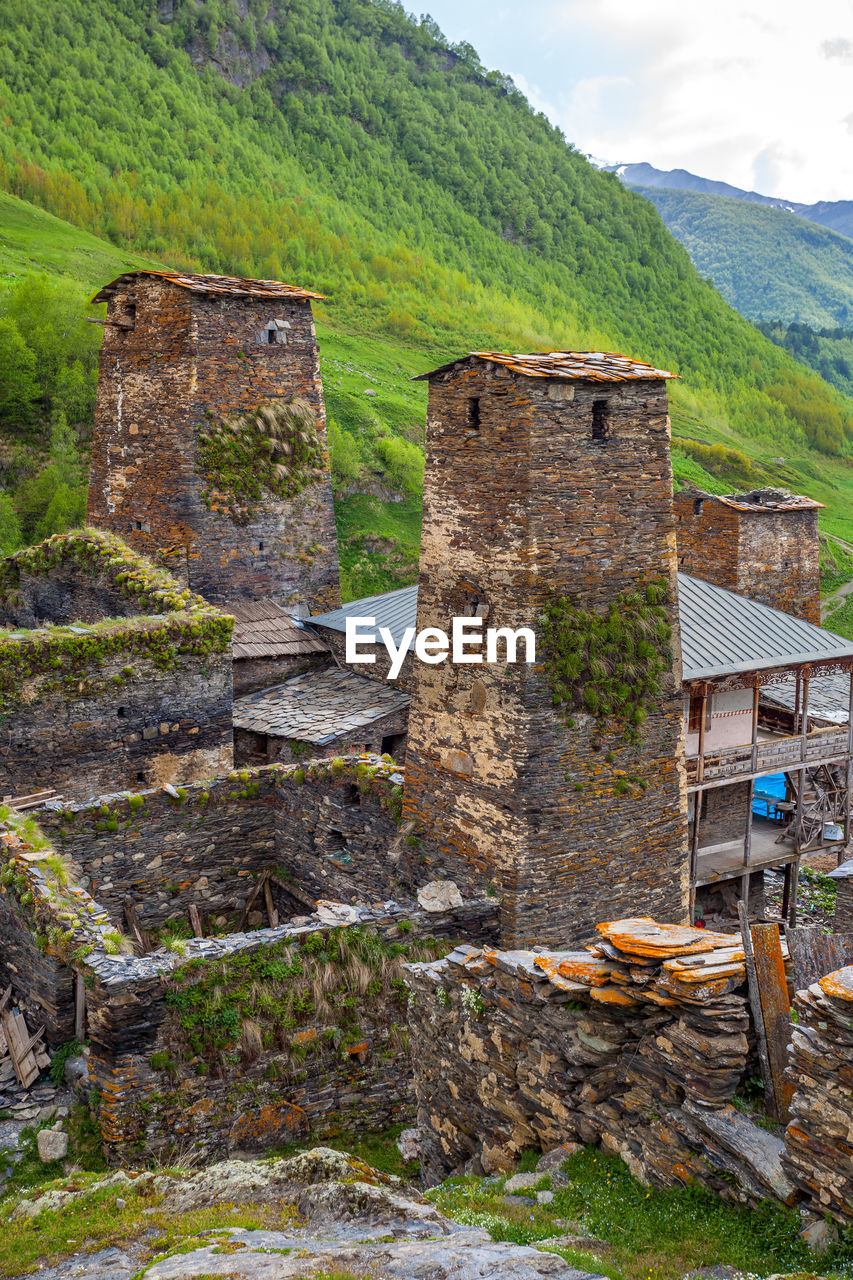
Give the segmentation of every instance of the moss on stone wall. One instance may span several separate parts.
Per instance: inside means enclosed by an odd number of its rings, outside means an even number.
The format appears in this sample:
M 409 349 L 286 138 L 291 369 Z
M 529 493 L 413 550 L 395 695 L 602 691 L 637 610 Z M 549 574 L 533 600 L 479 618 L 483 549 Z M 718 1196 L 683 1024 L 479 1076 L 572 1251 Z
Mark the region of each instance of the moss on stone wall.
M 201 497 L 209 509 L 222 512 L 241 524 L 248 523 L 267 494 L 277 498 L 292 498 L 308 485 L 325 479 L 329 465 L 311 407 L 304 400 L 294 399 L 289 402 L 267 401 L 244 414 L 216 419 L 212 417 L 198 429 L 197 471 L 207 482 Z
M 567 727 L 573 727 L 578 713 L 594 719 L 593 747 L 601 749 L 609 737 L 614 748 L 638 742 L 639 732 L 663 689 L 662 681 L 672 662 L 669 590 L 665 581 L 659 578 L 635 590 L 621 593 L 604 614 L 584 610 L 556 591 L 550 594 L 540 616 L 544 665 L 555 705 L 560 709 Z M 628 790 L 633 783 L 644 784 L 626 773 L 616 777 L 616 790 Z M 605 757 L 613 764 L 612 751 Z
M 84 634 L 70 626 L 46 625 L 36 630 L 0 629 L 0 715 L 13 704 L 56 692 L 70 699 L 101 695 L 111 685 L 118 686 L 134 677 L 135 670 L 130 661 L 111 674 L 101 675 L 102 664 L 123 659 L 150 660 L 161 670 L 178 669 L 182 655 L 201 656 L 229 651 L 234 619 L 217 611 L 200 597 L 180 588 L 171 576 L 132 551 L 117 536 L 87 529 L 53 537 L 0 562 L 0 603 L 12 604 L 19 597 L 22 575 L 49 574 L 51 570 L 73 566 L 139 606 L 139 615 L 86 624 Z

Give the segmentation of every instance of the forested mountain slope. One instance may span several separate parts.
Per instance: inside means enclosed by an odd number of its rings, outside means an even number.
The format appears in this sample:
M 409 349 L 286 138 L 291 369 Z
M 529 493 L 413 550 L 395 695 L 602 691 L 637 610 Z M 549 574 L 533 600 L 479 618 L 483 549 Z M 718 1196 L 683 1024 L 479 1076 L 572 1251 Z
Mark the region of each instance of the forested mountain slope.
M 672 387 L 675 433 L 686 440 L 675 460 L 683 473 L 726 488 L 737 479 L 770 478 L 829 497 L 837 520 L 853 476 L 846 460 L 853 423 L 853 404 L 752 328 L 698 272 L 648 202 L 589 164 L 501 74 L 483 70 L 471 46 L 449 46 L 429 18 L 418 22 L 385 0 L 111 0 L 63 0 L 62 5 L 6 0 L 0 54 L 0 187 L 113 245 L 118 253 L 190 268 L 278 277 L 310 285 L 329 296 L 319 309 L 341 516 L 349 550 L 359 542 L 366 556 L 393 556 L 416 537 L 422 404 L 403 386 L 403 378 L 461 350 L 484 345 L 518 349 L 597 347 L 618 349 L 676 370 L 684 381 Z M 85 396 L 72 404 L 61 378 L 49 392 L 38 381 L 42 365 L 34 354 L 35 390 L 12 417 L 0 407 L 0 428 L 16 452 L 15 488 L 36 483 L 48 459 L 55 479 L 67 462 L 68 427 L 86 441 Z M 27 285 L 0 291 L 0 324 L 8 342 L 34 350 L 44 333 L 34 329 Z M 92 363 L 82 336 L 67 361 L 91 391 Z M 41 458 L 27 473 L 27 453 Z M 389 502 L 388 486 L 406 501 Z
M 670 231 L 686 247 L 697 270 L 711 279 L 727 301 L 743 315 L 754 321 L 774 320 L 820 327 L 849 325 L 853 320 L 853 240 L 817 225 L 785 210 L 721 195 L 652 187 L 636 187 L 658 210 Z

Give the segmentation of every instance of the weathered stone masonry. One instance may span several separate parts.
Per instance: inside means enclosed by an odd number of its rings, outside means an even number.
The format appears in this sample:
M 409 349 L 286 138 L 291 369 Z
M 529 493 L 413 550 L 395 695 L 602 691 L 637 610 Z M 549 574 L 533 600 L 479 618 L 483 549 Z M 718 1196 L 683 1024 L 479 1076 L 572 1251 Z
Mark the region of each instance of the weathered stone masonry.
M 184 782 L 231 767 L 231 620 L 192 594 L 110 535 L 90 531 L 56 536 L 0 563 L 0 621 L 9 629 L 0 631 L 0 794 L 19 795 L 50 787 L 70 798 L 83 799 L 116 789 Z
M 613 764 L 592 747 L 592 717 L 578 714 L 569 728 L 554 703 L 541 665 L 420 665 L 412 702 L 406 769 L 406 811 L 438 845 L 447 875 L 468 888 L 493 881 L 503 899 L 504 942 L 513 946 L 535 941 L 570 945 L 590 936 L 597 919 L 638 912 L 678 921 L 687 911 L 686 796 L 682 759 L 680 665 L 676 655 L 635 745 L 620 747 Z M 538 616 L 551 589 L 586 609 L 604 613 L 623 592 L 661 578 L 666 583 L 673 654 L 679 653 L 674 522 L 665 375 L 651 370 L 646 380 L 606 382 L 579 375 L 526 376 L 486 357 L 466 360 L 429 375 L 426 479 L 417 626 L 449 628 L 453 615 L 479 615 L 487 627 L 539 628 Z M 643 781 L 618 795 L 618 769 Z
M 101 352 L 87 519 L 94 525 L 117 532 L 145 554 L 167 553 L 170 570 L 183 573 L 192 589 L 214 603 L 266 597 L 316 612 L 340 604 L 336 538 L 327 454 L 324 479 L 308 483 L 289 500 L 267 494 L 247 520 L 239 522 L 203 496 L 208 485 L 198 466 L 198 433 L 210 420 L 252 409 L 265 402 L 304 401 L 310 406 L 325 451 L 325 414 L 310 299 L 319 295 L 274 282 L 238 281 L 230 278 L 137 272 L 124 275 L 100 291 L 95 300 L 108 302 L 108 318 Z
M 818 625 L 820 621 L 820 596 L 818 512 L 823 505 L 811 499 L 770 490 L 761 490 L 721 498 L 688 488 L 675 495 L 679 566 L 682 571 Z

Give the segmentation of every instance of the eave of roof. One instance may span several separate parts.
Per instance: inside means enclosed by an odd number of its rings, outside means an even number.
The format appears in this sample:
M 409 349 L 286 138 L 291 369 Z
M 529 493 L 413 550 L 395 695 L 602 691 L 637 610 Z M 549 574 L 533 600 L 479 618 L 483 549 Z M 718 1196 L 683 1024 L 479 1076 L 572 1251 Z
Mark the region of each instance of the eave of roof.
M 417 376 L 412 380 L 426 380 L 475 361 L 499 365 L 514 373 L 527 377 L 585 381 L 608 382 L 672 379 L 678 375 L 616 352 L 552 352 L 521 354 L 474 351 L 464 356 Z
M 682 646 L 683 681 L 690 682 L 770 670 L 783 670 L 811 663 L 815 665 L 853 659 L 853 643 L 824 629 L 688 575 L 679 572 L 679 612 Z M 412 586 L 350 602 L 341 608 L 309 619 L 311 626 L 345 632 L 347 617 L 375 617 L 376 630 L 386 626 L 399 646 L 406 628 L 417 626 L 417 585 Z
M 259 298 L 301 300 L 313 299 L 322 300 L 325 296 L 300 287 L 274 280 L 256 279 L 208 274 L 194 274 L 164 271 L 140 270 L 123 273 L 100 289 L 92 299 L 93 303 L 107 302 L 122 285 L 138 277 L 155 277 L 195 293 L 237 296 L 250 296 Z

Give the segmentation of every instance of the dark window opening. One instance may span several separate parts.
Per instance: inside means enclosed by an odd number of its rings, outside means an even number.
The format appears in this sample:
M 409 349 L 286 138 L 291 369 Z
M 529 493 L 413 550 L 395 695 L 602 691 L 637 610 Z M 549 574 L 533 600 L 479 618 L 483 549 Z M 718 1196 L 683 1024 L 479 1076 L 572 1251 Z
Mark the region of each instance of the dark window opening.
M 272 345 L 276 343 L 277 339 L 277 335 L 276 330 L 271 328 L 267 332 L 267 340 L 268 344 Z
M 332 829 L 327 833 L 326 842 L 327 848 L 333 850 L 344 850 L 346 847 L 346 840 L 343 833 L 336 829 Z
M 353 783 L 348 783 L 341 789 L 340 798 L 340 803 L 342 807 L 356 807 L 360 804 L 361 796 L 358 786 Z
M 384 735 L 381 741 L 381 754 L 385 755 L 389 755 L 398 763 L 406 743 L 406 733 Z
M 136 778 L 138 782 L 145 782 L 146 778 L 143 771 L 137 771 Z
M 699 515 L 702 513 L 703 505 L 703 499 L 695 499 L 693 503 L 693 515 Z
M 264 548 L 264 542 L 260 541 L 258 545 L 258 550 L 263 552 Z
M 592 406 L 592 424 L 591 435 L 593 439 L 607 439 L 609 434 L 609 417 L 608 402 L 605 400 L 594 400 Z
M 480 429 L 481 422 L 480 405 L 480 397 L 470 397 L 467 403 L 467 427 L 471 430 L 476 431 Z
M 126 708 L 123 706 L 119 706 L 117 709 L 117 716 L 123 719 L 126 715 Z

